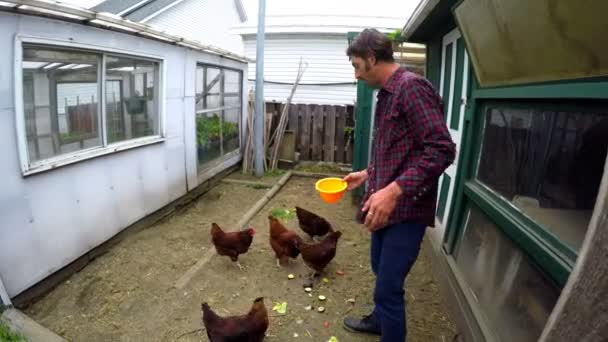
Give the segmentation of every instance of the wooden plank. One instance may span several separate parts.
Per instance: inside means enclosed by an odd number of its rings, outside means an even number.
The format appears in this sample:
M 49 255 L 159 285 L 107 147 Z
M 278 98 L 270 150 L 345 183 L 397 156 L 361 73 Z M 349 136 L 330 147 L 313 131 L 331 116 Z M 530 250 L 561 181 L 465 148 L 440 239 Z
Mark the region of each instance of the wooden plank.
M 297 115 L 298 121 L 298 129 L 296 132 L 296 151 L 300 153 L 303 149 L 303 122 L 306 109 L 307 105 L 303 104 L 299 104 L 298 106 L 297 104 L 298 112 L 298 117 Z
M 323 107 L 318 105 L 313 105 L 313 120 L 312 150 L 312 154 L 311 158 L 315 161 L 322 161 L 323 134 L 324 118 Z
M 325 129 L 324 152 L 324 161 L 330 162 L 334 162 L 335 158 L 334 156 L 336 148 L 335 149 L 336 133 L 336 106 L 324 106 L 326 117 L 324 131 Z
M 0 317 L 3 323 L 7 325 L 11 330 L 18 331 L 25 339 L 14 339 L 10 338 L 10 340 L 29 341 L 61 342 L 68 342 L 68 340 L 63 338 L 39 324 L 32 319 L 15 308 L 8 308 Z M 9 341 L 3 338 L 2 341 Z
M 303 160 L 310 160 L 311 155 L 310 150 L 311 121 L 312 114 L 311 113 L 312 109 L 310 105 L 304 107 L 304 113 L 302 123 L 302 142 L 301 149 L 300 154 L 301 152 L 300 158 Z
M 354 143 L 351 139 L 351 141 L 346 147 L 345 155 L 346 153 L 345 160 L 346 158 L 345 162 L 349 164 L 352 164 L 353 162 L 353 145 Z
M 236 230 L 243 230 L 245 226 L 262 208 L 286 183 L 292 175 L 292 171 L 288 171 L 284 176 L 280 178 L 278 182 L 269 190 L 265 194 L 254 206 L 249 209 L 239 221 L 236 225 Z M 212 257 L 216 255 L 216 251 L 215 248 L 209 248 L 202 258 L 200 259 L 177 280 L 174 287 L 178 289 L 183 289 L 202 268 L 210 261 Z
M 243 185 L 251 186 L 257 188 L 272 188 L 273 185 L 260 182 L 236 179 L 224 178 L 220 180 L 222 181 L 220 182 L 227 183 Z
M 341 106 L 337 106 L 336 111 L 336 138 L 335 142 L 336 148 L 336 155 L 335 162 L 344 162 L 345 158 L 344 154 L 345 150 L 344 143 L 345 145 L 344 132 L 347 112 L 345 107 Z
M 294 104 L 290 104 L 289 111 L 289 117 L 287 129 L 293 131 L 296 137 L 297 137 L 298 124 L 298 105 Z M 298 141 L 297 139 L 296 142 Z

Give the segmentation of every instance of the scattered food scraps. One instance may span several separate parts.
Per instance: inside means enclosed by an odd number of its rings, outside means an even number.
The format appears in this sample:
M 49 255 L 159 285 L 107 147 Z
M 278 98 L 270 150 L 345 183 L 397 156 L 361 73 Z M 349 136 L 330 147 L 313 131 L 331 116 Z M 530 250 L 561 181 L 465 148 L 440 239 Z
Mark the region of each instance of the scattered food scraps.
M 355 303 L 355 299 L 354 298 L 350 298 L 346 300 L 348 301 L 346 302 L 353 304 Z
M 329 340 L 326 342 L 339 342 L 339 339 L 338 341 L 337 337 L 333 336 L 331 336 Z
M 319 295 L 318 298 L 320 301 L 324 301 L 326 300 L 326 296 L 322 295 Z
M 292 274 L 289 274 L 288 277 L 288 279 L 293 279 L 296 277 Z
M 307 287 L 303 289 L 306 290 L 304 291 L 309 293 L 313 290 L 312 289 L 311 287 Z
M 317 310 L 319 313 L 323 313 L 325 310 L 326 309 L 322 306 L 321 306 L 317 308 Z
M 324 278 L 322 279 L 323 283 L 328 283 L 329 281 L 329 279 L 328 278 Z
M 287 306 L 287 302 L 278 303 L 277 301 L 274 306 L 272 310 L 275 311 L 276 311 L 280 314 L 285 314 L 286 312 Z
M 324 327 L 327 328 L 329 327 L 329 322 L 327 321 L 324 322 Z
M 305 307 L 305 310 L 309 311 L 312 310 L 312 306 L 310 305 L 309 305 Z
M 295 338 L 299 337 L 299 334 L 298 333 L 294 333 L 293 336 Z
M 336 274 L 340 276 L 343 276 L 344 274 L 344 272 L 340 270 L 336 271 Z

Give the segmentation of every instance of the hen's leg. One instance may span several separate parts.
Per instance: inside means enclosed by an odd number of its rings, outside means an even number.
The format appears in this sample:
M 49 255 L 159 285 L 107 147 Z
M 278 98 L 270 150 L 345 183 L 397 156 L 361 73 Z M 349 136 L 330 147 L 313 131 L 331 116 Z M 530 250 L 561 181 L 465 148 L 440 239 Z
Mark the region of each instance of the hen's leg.
M 309 269 L 308 275 L 305 281 L 304 282 L 304 287 L 313 287 L 318 284 L 319 280 L 319 275 L 321 274 L 317 272 L 311 268 L 307 268 Z
M 281 267 L 280 263 L 280 259 L 278 258 L 276 258 L 276 263 L 277 267 L 281 268 L 279 267 Z
M 244 268 L 240 263 L 239 261 L 236 261 L 236 265 L 242 272 L 244 269 Z

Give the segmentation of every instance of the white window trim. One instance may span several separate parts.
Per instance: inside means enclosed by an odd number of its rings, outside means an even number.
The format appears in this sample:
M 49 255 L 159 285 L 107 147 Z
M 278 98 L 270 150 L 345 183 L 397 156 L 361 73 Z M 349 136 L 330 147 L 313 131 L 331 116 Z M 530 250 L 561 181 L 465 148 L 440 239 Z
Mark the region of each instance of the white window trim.
M 67 165 L 118 152 L 148 145 L 165 142 L 166 134 L 166 102 L 165 98 L 166 90 L 166 59 L 162 56 L 141 52 L 113 48 L 105 46 L 81 43 L 70 41 L 21 35 L 16 35 L 14 43 L 14 89 L 15 117 L 18 150 L 22 175 L 26 176 L 50 170 Z M 157 135 L 127 140 L 111 144 L 107 144 L 104 112 L 106 99 L 100 98 L 102 109 L 100 131 L 102 135 L 102 146 L 72 152 L 30 163 L 28 153 L 23 100 L 23 77 L 22 64 L 24 43 L 38 44 L 60 48 L 64 47 L 89 50 L 102 55 L 109 54 L 114 54 L 159 62 L 159 86 L 158 123 L 159 134 Z M 100 80 L 102 85 L 102 93 L 106 94 L 104 84 L 105 78 L 105 57 L 102 57 L 102 76 Z
M 196 114 L 203 114 L 218 111 L 236 109 L 240 109 L 241 107 L 241 105 L 235 105 L 233 106 L 222 106 L 220 107 L 207 109 L 199 110 L 196 111 Z
M 246 98 L 244 89 L 247 89 L 247 84 L 245 80 L 245 69 L 242 69 L 224 65 L 211 63 L 204 61 L 197 61 L 195 69 L 202 68 L 214 68 L 221 72 L 223 70 L 238 72 L 240 77 L 241 96 L 240 94 L 241 105 L 227 106 L 222 106 L 214 108 L 195 110 L 195 119 L 197 115 L 220 110 L 241 109 L 241 113 L 239 117 L 239 148 L 233 151 L 226 153 L 218 158 L 203 165 L 203 169 L 199 169 L 197 158 L 197 175 L 199 184 L 205 180 L 212 177 L 223 169 L 219 167 L 229 167 L 234 165 L 235 160 L 240 161 L 244 147 L 244 143 L 245 125 L 247 125 L 247 120 L 244 116 L 245 112 L 243 105 Z M 197 78 L 195 73 L 195 95 Z M 195 136 L 195 145 L 196 143 L 196 134 Z

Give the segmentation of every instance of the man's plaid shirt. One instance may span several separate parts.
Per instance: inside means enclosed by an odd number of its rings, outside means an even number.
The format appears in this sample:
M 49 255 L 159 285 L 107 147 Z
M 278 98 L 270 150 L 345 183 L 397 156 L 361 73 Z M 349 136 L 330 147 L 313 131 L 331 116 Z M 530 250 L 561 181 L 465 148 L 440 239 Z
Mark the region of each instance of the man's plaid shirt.
M 453 161 L 455 157 L 455 147 L 445 122 L 442 110 L 442 100 L 429 82 L 422 77 L 400 67 L 390 78 L 378 94 L 372 148 L 372 157 L 368 170 L 368 190 L 363 203 L 375 192 L 396 181 L 403 191 L 403 196 L 399 199 L 388 224 L 404 222 L 422 223 L 433 227 L 437 200 L 438 178 Z M 361 213 L 358 220 L 363 221 L 365 213 Z

